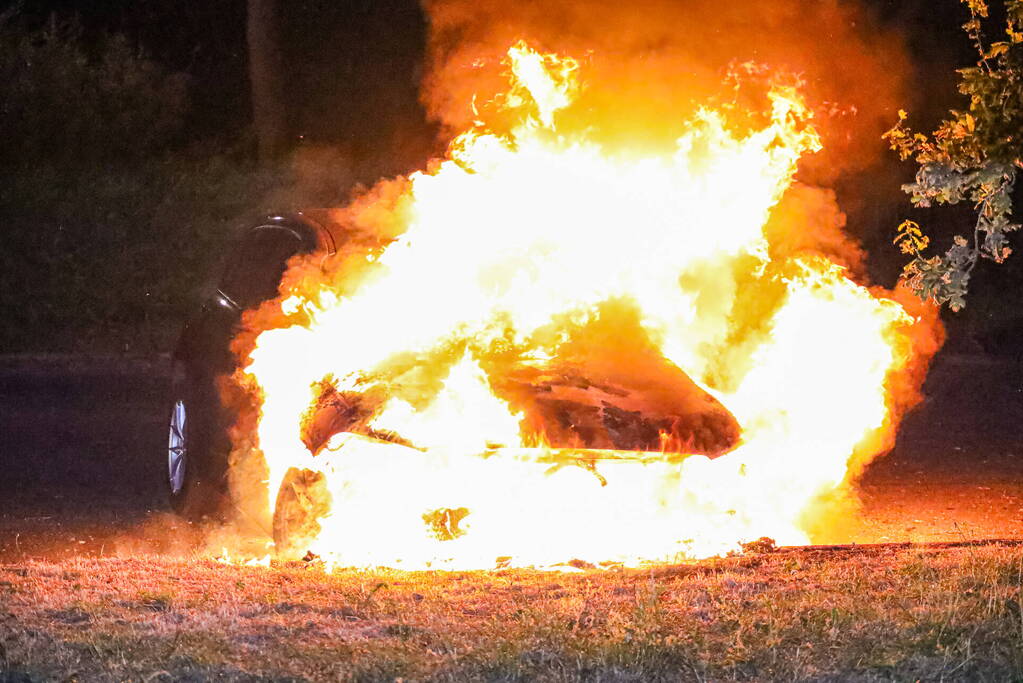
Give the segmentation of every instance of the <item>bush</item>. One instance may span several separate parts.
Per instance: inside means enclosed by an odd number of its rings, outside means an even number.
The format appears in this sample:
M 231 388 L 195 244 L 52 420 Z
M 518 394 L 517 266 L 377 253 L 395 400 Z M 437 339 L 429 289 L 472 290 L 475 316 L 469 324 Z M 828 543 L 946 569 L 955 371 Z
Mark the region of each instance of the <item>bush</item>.
M 170 350 L 186 316 L 194 312 L 199 291 L 206 286 L 234 232 L 265 212 L 340 204 L 353 182 L 345 157 L 299 154 L 289 164 L 265 169 L 221 150 L 197 155 L 182 153 L 128 163 L 70 167 L 41 164 L 0 184 L 0 225 L 4 225 L 4 248 L 0 250 L 0 310 L 5 311 L 5 324 L 0 327 L 0 351 L 65 351 L 148 352 Z
M 197 293 L 207 282 L 234 229 L 265 211 L 341 202 L 353 180 L 347 157 L 331 149 L 301 149 L 289 165 L 262 169 L 229 144 L 188 140 L 184 126 L 187 102 L 186 76 L 168 73 L 116 34 L 86 43 L 78 23 L 53 21 L 42 30 L 26 30 L 0 16 L 0 187 L 0 308 L 5 314 L 0 331 L 0 351 L 62 351 L 149 352 L 170 350 L 186 316 L 195 311 Z
M 142 158 L 164 150 L 180 138 L 187 105 L 187 76 L 168 73 L 119 35 L 105 36 L 89 47 L 83 42 L 78 22 L 52 20 L 44 30 L 25 30 L 10 20 L 0 24 L 0 82 L 5 83 L 0 93 L 0 161 L 17 169 L 43 162 L 71 165 L 101 161 Z
M 232 221 L 265 191 L 273 178 L 216 154 L 192 154 L 180 149 L 188 100 L 185 75 L 168 73 L 117 34 L 86 42 L 78 22 L 51 20 L 44 29 L 28 30 L 9 18 L 0 22 L 0 120 L 0 223 L 4 228 L 0 264 L 0 309 L 5 310 L 5 323 L 0 330 L 0 351 L 100 350 L 147 351 L 166 348 L 227 235 Z
M 0 257 L 0 308 L 6 312 L 5 324 L 0 329 L 0 351 L 79 350 L 130 351 L 166 350 L 213 265 L 236 219 L 259 200 L 275 180 L 273 175 L 215 160 L 166 159 L 125 166 L 69 169 L 42 165 L 17 176 L 0 188 L 0 220 L 7 228 Z

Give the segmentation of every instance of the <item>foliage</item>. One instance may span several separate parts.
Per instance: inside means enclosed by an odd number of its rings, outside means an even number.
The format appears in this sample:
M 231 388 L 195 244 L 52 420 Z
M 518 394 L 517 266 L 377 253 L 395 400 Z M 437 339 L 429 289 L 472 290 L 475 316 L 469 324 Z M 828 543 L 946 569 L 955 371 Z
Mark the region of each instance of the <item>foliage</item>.
M 4 249 L 0 251 L 0 309 L 5 310 L 5 324 L 0 331 L 0 351 L 87 350 L 147 352 L 167 349 L 240 216 L 251 210 L 278 180 L 272 174 L 223 157 L 189 158 L 181 155 L 129 164 L 79 163 L 72 167 L 43 162 L 0 182 L 0 222 L 4 227 Z
M 85 42 L 81 25 L 77 21 L 52 19 L 42 30 L 23 29 L 11 13 L 0 15 L 0 100 L 0 159 L 6 166 L 18 168 L 36 164 L 40 160 L 70 164 L 106 160 L 135 159 L 163 151 L 180 137 L 188 104 L 186 76 L 167 72 L 136 48 L 122 35 L 109 35 Z
M 259 168 L 246 158 L 244 138 L 235 143 L 189 141 L 186 136 L 187 77 L 164 70 L 117 34 L 86 38 L 78 22 L 53 20 L 42 29 L 25 29 L 12 12 L 0 12 L 0 185 L 0 224 L 3 232 L 0 253 L 0 309 L 6 313 L 0 332 L 0 352 L 53 351 L 153 352 L 168 351 L 235 229 L 262 211 L 333 204 L 352 181 L 347 158 L 326 154 L 274 168 Z
M 322 150 L 293 157 L 274 167 L 258 166 L 232 147 L 208 145 L 193 152 L 185 151 L 130 162 L 63 165 L 44 161 L 0 181 L 0 226 L 4 227 L 0 255 L 0 310 L 5 310 L 5 323 L 0 329 L 0 352 L 81 351 L 146 353 L 171 349 L 185 319 L 196 311 L 196 299 L 216 274 L 234 233 L 267 211 L 288 211 L 311 206 L 333 206 L 342 202 L 353 184 L 354 171 L 347 157 Z M 359 177 L 371 176 L 383 162 L 374 162 Z
M 972 271 L 981 257 L 1000 263 L 1011 254 L 1007 235 L 1021 226 L 1012 221 L 1012 193 L 1019 170 L 1023 165 L 1023 0 L 1005 0 L 1004 40 L 987 43 L 982 29 L 993 22 L 986 0 L 964 0 L 971 17 L 962 27 L 979 53 L 976 65 L 959 70 L 959 92 L 970 99 L 967 111 L 952 110 L 931 135 L 911 131 L 906 124 L 907 113 L 899 111 L 899 121 L 884 137 L 903 160 L 912 158 L 920 165 L 914 182 L 903 186 L 914 205 L 921 207 L 970 201 L 977 214 L 972 237 L 956 236 L 945 254 L 927 257 L 922 254 L 931 242 L 916 222 L 906 220 L 899 227 L 895 242 L 912 258 L 903 271 L 908 283 L 923 299 L 930 299 L 956 310 L 963 308 Z

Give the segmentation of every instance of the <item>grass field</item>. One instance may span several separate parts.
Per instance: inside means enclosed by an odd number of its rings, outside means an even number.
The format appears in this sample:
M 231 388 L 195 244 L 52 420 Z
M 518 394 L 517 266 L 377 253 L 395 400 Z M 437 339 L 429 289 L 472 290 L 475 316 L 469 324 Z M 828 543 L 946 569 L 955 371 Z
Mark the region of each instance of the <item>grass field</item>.
M 1018 680 L 1023 678 L 1023 546 L 991 544 L 961 547 L 869 547 L 838 550 L 783 550 L 638 570 L 561 572 L 452 572 L 340 571 L 328 573 L 315 564 L 294 563 L 266 568 L 224 564 L 210 559 L 98 558 L 25 562 L 0 568 L 0 680 L 503 680 Z

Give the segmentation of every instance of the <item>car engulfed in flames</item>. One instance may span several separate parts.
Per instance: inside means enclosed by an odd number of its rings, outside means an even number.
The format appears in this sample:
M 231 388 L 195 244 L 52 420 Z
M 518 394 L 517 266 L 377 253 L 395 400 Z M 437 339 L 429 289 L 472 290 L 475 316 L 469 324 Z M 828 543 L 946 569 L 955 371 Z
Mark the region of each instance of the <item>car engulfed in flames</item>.
M 914 399 L 940 332 L 934 312 L 903 293 L 864 286 L 832 194 L 794 181 L 799 159 L 821 145 L 797 89 L 776 84 L 764 90 L 765 112 L 742 116 L 705 107 L 685 123 L 672 149 L 609 149 L 586 127 L 563 130 L 558 122 L 586 81 L 579 62 L 518 43 L 506 55 L 509 89 L 478 106 L 475 125 L 454 139 L 445 158 L 406 178 L 383 181 L 330 218 L 345 227 L 345 241 L 331 257 L 319 252 L 293 258 L 276 298 L 244 313 L 244 329 L 232 343 L 240 367 L 221 389 L 236 408 L 230 476 L 236 507 L 274 532 L 275 551 L 284 559 L 312 553 L 336 565 L 448 568 L 661 562 L 724 552 L 763 535 L 782 543 L 810 543 L 827 527 L 863 465 L 891 447 L 898 421 Z

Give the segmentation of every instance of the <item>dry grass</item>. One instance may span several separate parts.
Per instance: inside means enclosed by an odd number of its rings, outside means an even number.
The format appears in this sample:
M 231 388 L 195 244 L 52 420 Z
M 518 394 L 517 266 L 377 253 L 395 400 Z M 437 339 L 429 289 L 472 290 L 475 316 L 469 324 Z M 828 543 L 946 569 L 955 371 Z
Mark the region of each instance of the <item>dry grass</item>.
M 782 552 L 705 561 L 699 564 L 613 572 L 546 573 L 526 571 L 429 573 L 344 571 L 326 575 L 319 567 L 294 564 L 264 568 L 150 557 L 131 559 L 81 559 L 0 566 L 0 680 L 394 680 L 728 680 L 732 679 L 897 680 L 934 679 L 1009 680 L 1023 678 L 1023 547 L 984 546 L 969 548 Z

